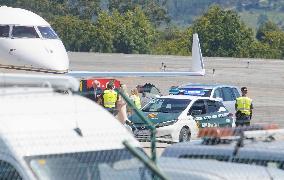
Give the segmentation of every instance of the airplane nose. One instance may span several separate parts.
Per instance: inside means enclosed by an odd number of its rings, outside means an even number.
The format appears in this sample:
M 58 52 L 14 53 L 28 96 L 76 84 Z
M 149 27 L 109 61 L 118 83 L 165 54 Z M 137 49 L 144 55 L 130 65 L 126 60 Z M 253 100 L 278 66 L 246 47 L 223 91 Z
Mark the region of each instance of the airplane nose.
M 45 40 L 48 42 L 45 42 L 44 49 L 46 56 L 45 58 L 44 56 L 44 61 L 42 61 L 42 67 L 43 65 L 45 69 L 55 70 L 54 71 L 64 72 L 68 71 L 69 67 L 69 59 L 67 53 L 63 44 L 60 40 Z
M 2 64 L 10 65 L 14 67 L 22 68 L 27 70 L 44 71 L 57 73 L 61 73 L 68 72 L 69 68 L 69 61 L 67 53 L 63 44 L 60 39 L 51 39 L 29 38 L 17 38 L 5 41 L 5 43 L 1 43 L 0 48 L 0 53 L 5 54 L 7 60 Z
M 46 62 L 46 67 L 47 69 L 51 69 L 57 71 L 68 71 L 69 67 L 69 60 L 68 56 L 64 47 L 59 47 L 55 49 L 54 48 L 46 49 L 47 51 L 48 56 L 46 57 L 49 57 Z

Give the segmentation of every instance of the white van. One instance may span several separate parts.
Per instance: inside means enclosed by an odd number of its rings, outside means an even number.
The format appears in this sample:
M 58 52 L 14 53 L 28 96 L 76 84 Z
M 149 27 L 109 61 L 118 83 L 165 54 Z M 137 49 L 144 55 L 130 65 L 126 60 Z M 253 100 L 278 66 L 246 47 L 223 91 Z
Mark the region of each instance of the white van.
M 134 147 L 139 148 L 139 143 L 128 130 L 121 125 L 115 118 L 100 106 L 88 99 L 77 95 L 59 93 L 55 92 L 53 88 L 33 87 L 1 87 L 0 93 L 0 179 L 49 179 L 53 180 L 92 179 L 107 179 L 108 172 L 113 171 L 113 164 L 126 160 L 131 160 L 133 157 L 124 147 L 122 143 L 125 139 Z

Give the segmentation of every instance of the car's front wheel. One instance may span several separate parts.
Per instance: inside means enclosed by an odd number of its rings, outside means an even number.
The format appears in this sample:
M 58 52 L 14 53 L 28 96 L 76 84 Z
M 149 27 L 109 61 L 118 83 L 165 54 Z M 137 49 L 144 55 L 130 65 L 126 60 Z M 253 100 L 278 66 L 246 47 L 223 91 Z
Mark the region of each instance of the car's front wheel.
M 190 129 L 187 127 L 183 127 L 180 132 L 179 138 L 179 142 L 185 142 L 190 141 L 191 136 Z

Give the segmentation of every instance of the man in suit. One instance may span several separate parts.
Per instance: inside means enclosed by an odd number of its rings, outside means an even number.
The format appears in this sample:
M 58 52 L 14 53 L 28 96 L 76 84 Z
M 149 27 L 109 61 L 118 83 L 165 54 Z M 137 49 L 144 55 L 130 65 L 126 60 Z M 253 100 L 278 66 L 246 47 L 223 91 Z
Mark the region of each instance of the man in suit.
M 96 103 L 101 104 L 102 100 L 102 96 L 101 98 L 103 92 L 102 88 L 98 86 L 100 85 L 99 81 L 95 80 L 92 83 L 92 88 L 90 90 L 89 98 L 96 102 Z

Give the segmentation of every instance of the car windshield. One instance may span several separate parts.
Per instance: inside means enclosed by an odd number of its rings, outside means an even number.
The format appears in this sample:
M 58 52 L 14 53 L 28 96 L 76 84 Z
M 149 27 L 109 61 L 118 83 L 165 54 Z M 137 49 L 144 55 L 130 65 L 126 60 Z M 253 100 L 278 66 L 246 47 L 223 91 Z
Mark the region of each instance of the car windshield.
M 101 179 L 113 179 L 115 176 L 115 179 L 150 179 L 150 173 L 146 169 L 141 162 L 140 162 L 135 158 L 125 149 L 118 149 L 116 150 L 108 150 L 88 152 L 81 152 L 64 154 L 48 155 L 34 156 L 25 158 L 29 166 L 39 179 L 66 180 L 73 180 L 82 179 L 86 180 Z
M 210 96 L 212 89 L 198 88 L 190 88 L 184 87 L 186 88 L 179 88 L 179 94 L 181 94 L 193 96 L 209 97 L 210 97 Z
M 182 99 L 164 98 L 157 98 L 152 100 L 141 110 L 144 112 L 155 112 L 172 113 L 178 113 L 183 111 L 189 104 L 191 100 L 187 99 Z
M 58 39 L 58 37 L 54 30 L 50 27 L 45 27 L 39 26 L 38 29 L 40 32 L 43 38 L 50 39 Z
M 39 37 L 34 27 L 24 26 L 14 26 L 12 32 L 12 37 L 15 38 L 39 38 Z

